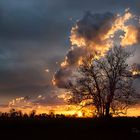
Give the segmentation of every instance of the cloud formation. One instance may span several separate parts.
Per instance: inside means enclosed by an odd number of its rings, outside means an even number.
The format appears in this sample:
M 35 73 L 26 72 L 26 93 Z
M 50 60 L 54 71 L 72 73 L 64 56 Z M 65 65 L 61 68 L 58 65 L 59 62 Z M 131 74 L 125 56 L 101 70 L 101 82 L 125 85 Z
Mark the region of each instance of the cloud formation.
M 134 13 L 140 15 L 140 2 L 137 0 L 119 0 L 115 1 L 109 0 L 104 0 L 104 4 L 101 4 L 103 0 L 87 0 L 85 1 L 77 0 L 27 0 L 1 0 L 0 3 L 0 103 L 2 104 L 6 102 L 12 98 L 23 96 L 37 95 L 40 94 L 40 90 L 45 92 L 46 86 L 50 86 L 51 79 L 52 77 L 52 73 L 58 69 L 58 65 L 62 60 L 66 53 L 69 48 L 69 44 L 68 37 L 70 33 L 71 28 L 77 19 L 83 15 L 83 12 L 89 10 L 94 12 L 92 13 L 104 13 L 109 10 L 114 13 L 118 12 L 122 13 L 125 8 L 130 7 Z M 138 62 L 140 49 L 136 52 L 138 57 L 134 60 Z M 50 69 L 49 73 L 45 73 L 45 69 Z M 75 44 L 75 50 L 81 50 L 81 48 L 76 48 Z M 50 93 L 45 93 L 51 95 L 51 91 Z M 55 64 L 57 60 L 58 64 Z M 71 18 L 73 20 L 68 20 Z
M 65 58 L 64 62 L 61 63 L 61 66 L 54 76 L 53 83 L 59 87 L 60 88 L 65 88 L 67 82 L 71 80 L 72 78 L 72 74 L 74 71 L 78 66 L 81 61 L 82 58 L 87 55 L 94 54 L 98 57 L 103 56 L 116 42 L 123 47 L 125 47 L 135 45 L 139 43 L 139 19 L 130 12 L 127 8 L 124 13 L 125 14 L 119 15 L 121 14 L 105 13 L 96 13 L 86 12 L 86 13 L 83 18 L 77 21 L 76 25 L 72 28 L 70 38 L 71 44 L 72 46 Z M 134 20 L 137 24 L 133 24 Z
M 41 96 L 41 94 L 34 96 L 25 96 L 14 98 L 13 100 L 9 101 L 8 106 L 10 108 L 24 109 L 37 108 L 40 106 L 49 106 L 58 105 L 62 105 L 64 104 L 64 100 L 58 96 L 59 94 L 52 90 L 51 89 L 50 94 L 44 94 L 44 92 Z

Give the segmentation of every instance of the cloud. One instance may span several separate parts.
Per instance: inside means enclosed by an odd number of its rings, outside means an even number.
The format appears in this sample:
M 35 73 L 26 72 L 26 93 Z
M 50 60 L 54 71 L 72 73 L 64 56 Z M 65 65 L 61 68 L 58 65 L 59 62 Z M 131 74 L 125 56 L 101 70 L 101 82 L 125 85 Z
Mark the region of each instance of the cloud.
M 75 32 L 74 34 L 72 30 L 71 36 L 71 40 L 75 38 L 75 36 L 78 38 L 83 38 L 87 40 L 88 41 L 86 42 L 95 40 L 96 42 L 100 43 L 101 41 L 99 37 L 100 36 L 105 32 L 107 32 L 110 27 L 111 29 L 111 23 L 114 19 L 115 16 L 114 15 L 110 13 L 100 14 L 93 14 L 89 12 L 86 12 L 84 17 L 79 21 L 78 21 L 76 26 L 78 27 Z M 72 46 L 70 50 L 68 52 L 66 56 L 65 61 L 61 64 L 62 66 L 56 73 L 54 76 L 54 80 L 55 84 L 56 85 L 61 88 L 63 88 L 65 87 L 67 82 L 71 79 L 71 76 L 74 70 L 74 69 L 78 64 L 79 59 L 84 56 L 86 56 L 89 52 L 90 51 L 85 48 Z
M 112 13 L 105 13 L 101 14 L 97 13 L 93 14 L 90 12 L 86 12 L 83 18 L 77 22 L 77 27 L 79 28 L 76 28 L 74 34 L 76 31 L 76 35 L 80 38 L 81 37 L 87 40 L 88 41 L 93 41 L 93 40 L 97 42 L 97 43 L 101 42 L 100 38 L 101 34 L 106 34 L 111 27 L 112 25 L 112 21 L 113 23 L 115 19 L 115 15 Z
M 37 108 L 40 106 L 47 106 L 64 104 L 64 100 L 63 99 L 58 97 L 59 93 L 58 95 L 58 89 L 56 94 L 56 89 L 54 90 L 49 90 L 48 88 L 47 93 L 43 92 L 43 94 L 39 94 L 35 96 L 25 96 L 14 98 L 13 100 L 9 101 L 9 104 L 8 105 L 4 105 L 10 108 L 18 108 L 22 109 Z
M 138 21 L 132 13 L 130 13 L 129 9 L 126 9 L 124 13 L 120 15 L 107 12 L 108 13 L 96 13 L 86 12 L 82 19 L 78 20 L 75 26 L 73 27 L 72 28 L 70 38 L 71 44 L 71 48 L 66 55 L 64 62 L 61 63 L 61 65 L 60 69 L 56 72 L 54 76 L 53 83 L 60 88 L 65 88 L 65 87 L 70 80 L 72 80 L 72 75 L 77 67 L 78 67 L 80 62 L 82 58 L 86 56 L 86 55 L 95 54 L 99 57 L 104 55 L 116 42 L 120 45 L 124 47 L 131 46 L 139 43 L 138 37 L 139 35 L 139 29 L 138 24 L 136 25 L 130 22 L 134 21 L 138 22 Z
M 0 78 L 0 102 L 6 101 L 13 97 L 20 96 L 32 95 L 37 94 L 38 90 L 44 89 L 44 85 L 48 85 L 51 80 L 52 74 L 58 67 L 55 62 L 60 62 L 65 55 L 69 47 L 68 35 L 69 37 L 71 27 L 75 22 L 82 15 L 84 11 L 89 10 L 96 12 L 103 13 L 109 9 L 112 12 L 122 12 L 125 8 L 130 7 L 134 13 L 140 14 L 139 2 L 136 0 L 121 0 L 115 1 L 109 0 L 105 0 L 104 4 L 101 4 L 103 0 L 88 0 L 84 1 L 78 0 L 56 0 L 58 1 L 50 0 L 1 0 L 0 3 Z M 43 71 L 48 67 L 51 71 L 48 75 Z M 139 59 L 139 51 L 136 52 L 137 56 L 136 61 L 140 60 Z M 76 55 L 77 53 L 71 51 L 70 57 L 74 54 Z M 69 57 L 70 63 L 77 63 L 72 61 Z M 72 21 L 68 20 L 72 16 Z M 5 96 L 5 99 L 1 98 Z

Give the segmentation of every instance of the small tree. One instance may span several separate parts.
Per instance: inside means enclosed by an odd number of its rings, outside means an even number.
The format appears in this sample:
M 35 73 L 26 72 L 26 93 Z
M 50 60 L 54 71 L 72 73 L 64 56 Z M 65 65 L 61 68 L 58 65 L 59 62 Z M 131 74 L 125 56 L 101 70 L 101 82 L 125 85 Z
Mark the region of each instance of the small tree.
M 79 75 L 74 81 L 69 83 L 67 87 L 67 90 L 71 91 L 71 95 L 72 97 L 69 101 L 69 103 L 73 103 L 80 104 L 84 102 L 83 106 L 87 105 L 91 105 L 95 106 L 96 110 L 98 116 L 110 116 L 111 114 L 115 114 L 126 113 L 127 106 L 134 102 L 133 98 L 135 94 L 134 90 L 132 86 L 133 82 L 133 77 L 131 72 L 130 71 L 130 67 L 127 63 L 127 59 L 131 56 L 131 52 L 126 51 L 125 49 L 120 46 L 121 47 L 115 47 L 109 50 L 104 57 L 102 57 L 99 59 L 94 59 L 94 56 L 90 56 L 83 59 L 83 64 L 79 67 L 78 71 Z
M 36 114 L 36 110 L 33 110 L 31 111 L 29 116 L 32 118 L 34 118 Z

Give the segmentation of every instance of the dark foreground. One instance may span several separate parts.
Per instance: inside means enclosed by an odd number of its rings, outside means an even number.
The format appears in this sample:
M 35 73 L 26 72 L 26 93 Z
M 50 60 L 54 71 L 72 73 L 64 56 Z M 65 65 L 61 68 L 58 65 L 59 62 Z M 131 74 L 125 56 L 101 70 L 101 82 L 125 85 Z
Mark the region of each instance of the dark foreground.
M 28 139 L 32 140 L 36 139 L 41 140 L 50 140 L 55 139 L 66 140 L 70 139 L 71 140 L 77 139 L 78 140 L 83 139 L 88 140 L 121 140 L 121 139 L 125 140 L 130 139 L 135 140 L 140 140 L 140 118 L 122 118 L 102 119 L 88 119 L 68 118 L 52 118 L 42 119 L 30 118 L 26 119 L 9 118 L 5 119 L 0 119 L 0 140 L 6 140 L 4 139 L 15 140 Z

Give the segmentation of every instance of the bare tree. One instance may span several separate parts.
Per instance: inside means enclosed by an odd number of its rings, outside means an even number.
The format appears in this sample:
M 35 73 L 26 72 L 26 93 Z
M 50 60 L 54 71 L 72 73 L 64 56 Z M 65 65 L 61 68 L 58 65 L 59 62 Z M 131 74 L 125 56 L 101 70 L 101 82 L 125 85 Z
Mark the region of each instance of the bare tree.
M 68 101 L 71 103 L 82 104 L 80 103 L 84 102 L 83 106 L 88 105 L 92 105 L 96 107 L 97 115 L 100 116 L 110 116 L 111 114 L 115 114 L 126 113 L 127 108 L 130 104 L 134 103 L 134 99 L 135 91 L 132 86 L 133 82 L 133 78 L 132 73 L 130 70 L 130 66 L 127 64 L 127 60 L 130 56 L 131 58 L 132 53 L 128 51 L 120 46 L 121 47 L 114 47 L 107 52 L 107 54 L 99 59 L 94 59 L 94 56 L 90 56 L 83 59 L 83 64 L 79 67 L 78 71 L 79 75 L 78 75 L 75 81 L 69 83 L 67 87 L 67 90 L 71 91 L 71 94 L 72 98 Z

